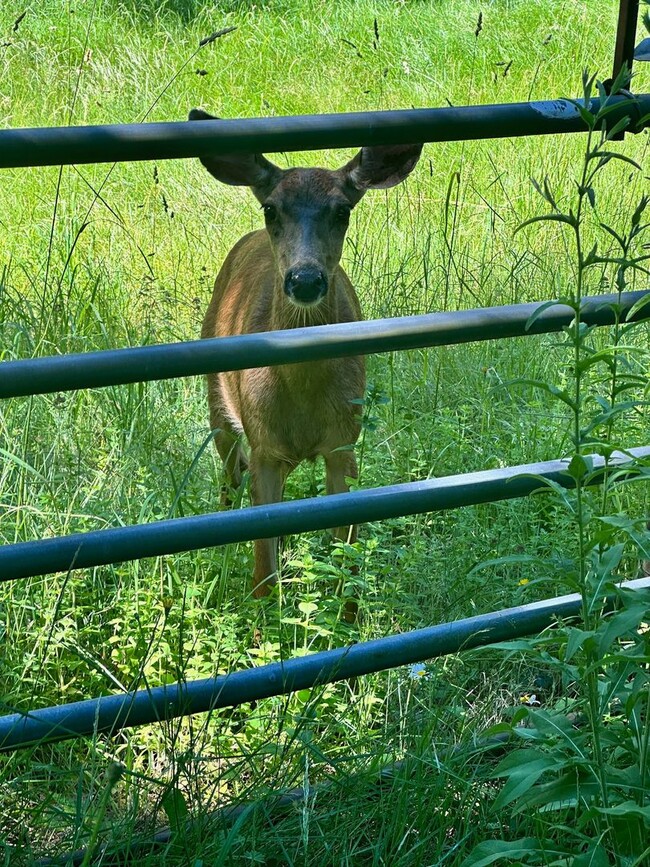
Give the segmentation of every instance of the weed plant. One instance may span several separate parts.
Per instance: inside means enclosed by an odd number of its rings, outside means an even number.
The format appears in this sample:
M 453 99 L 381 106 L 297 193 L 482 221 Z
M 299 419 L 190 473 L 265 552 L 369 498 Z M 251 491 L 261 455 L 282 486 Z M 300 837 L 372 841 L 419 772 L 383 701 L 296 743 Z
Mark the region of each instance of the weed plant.
M 595 78 L 584 75 L 582 103 L 575 103 L 589 130 L 574 206 L 559 206 L 547 180 L 534 186 L 552 210 L 521 225 L 542 222 L 560 224 L 568 232 L 575 253 L 576 291 L 559 301 L 575 310 L 574 322 L 565 331 L 567 354 L 566 385 L 537 381 L 535 386 L 549 392 L 567 407 L 572 420 L 572 456 L 567 468 L 576 485 L 571 492 L 552 485 L 573 539 L 557 581 L 569 591 L 580 593 L 582 603 L 580 624 L 568 623 L 539 638 L 504 645 L 510 653 L 524 651 L 563 689 L 560 697 L 546 708 L 530 698 L 507 729 L 522 745 L 503 759 L 489 776 L 506 781 L 491 806 L 497 816 L 507 809 L 511 820 L 505 839 L 480 842 L 463 864 L 467 867 L 505 861 L 532 864 L 610 865 L 642 865 L 650 855 L 648 844 L 650 776 L 646 719 L 650 697 L 647 667 L 649 591 L 634 593 L 620 585 L 619 568 L 627 550 L 640 559 L 649 547 L 644 522 L 620 512 L 619 488 L 628 481 L 612 466 L 599 492 L 594 491 L 593 454 L 601 454 L 608 463 L 629 425 L 629 416 L 645 404 L 648 347 L 631 339 L 635 326 L 619 321 L 607 346 L 594 341 L 594 329 L 581 324 L 579 314 L 584 295 L 610 271 L 619 294 L 637 272 L 646 276 L 647 245 L 642 242 L 649 224 L 642 223 L 649 199 L 643 194 L 624 232 L 598 220 L 597 193 L 599 177 L 614 159 L 641 169 L 632 159 L 611 149 L 611 142 L 626 125 L 628 119 L 601 129 L 612 109 L 612 100 L 599 84 L 600 110 L 590 110 Z M 614 248 L 602 255 L 599 242 L 587 243 L 592 215 L 606 240 L 614 239 Z M 648 465 L 639 462 L 633 481 L 647 479 Z M 611 90 L 616 93 L 627 75 L 624 69 Z M 612 597 L 620 604 L 613 612 L 607 604 Z M 529 836 L 515 836 L 525 827 Z
M 614 576 L 635 576 L 646 543 L 642 518 L 648 514 L 646 485 L 621 485 L 614 470 L 598 493 L 591 489 L 587 454 L 646 444 L 647 329 L 621 322 L 609 332 L 573 326 L 561 337 L 538 337 L 373 357 L 359 455 L 363 488 L 571 455 L 577 491 L 370 524 L 356 546 L 337 546 L 314 534 L 285 541 L 280 592 L 265 606 L 250 600 L 251 546 L 239 545 L 4 584 L 0 591 L 0 694 L 6 712 L 208 676 L 572 590 L 583 593 L 585 620 L 553 630 L 539 640 L 476 652 L 285 697 L 79 742 L 46 745 L 0 757 L 0 852 L 12 867 L 85 846 L 89 864 L 97 846 L 132 846 L 135 864 L 431 864 L 492 863 L 641 864 L 647 821 L 647 658 L 641 598 L 613 588 Z M 0 5 L 0 118 L 7 127 L 183 119 L 194 104 L 227 117 L 545 99 L 577 92 L 581 67 L 609 74 L 616 3 L 494 0 L 480 10 L 468 0 L 433 2 L 279 0 L 265 4 L 45 0 L 37 6 Z M 594 120 L 586 151 L 583 136 L 431 145 L 407 187 L 367 198 L 355 212 L 344 257 L 368 318 L 555 298 L 578 308 L 582 295 L 644 286 L 642 173 L 618 156 L 644 163 L 648 138 L 628 136 L 623 144 L 600 140 Z M 233 243 L 261 220 L 247 191 L 207 185 L 198 164 L 174 162 L 4 170 L 0 187 L 0 348 L 2 360 L 196 338 L 218 266 Z M 0 538 L 7 543 L 216 509 L 222 470 L 211 448 L 202 382 L 183 380 L 13 400 L 0 411 Z M 353 575 L 355 565 L 364 619 L 354 629 L 340 622 L 335 586 Z M 496 764 L 482 757 L 481 737 L 504 731 L 532 743 Z M 322 492 L 321 468 L 306 467 L 290 479 L 288 498 Z M 528 222 L 540 212 L 531 176 L 538 177 L 558 232 Z M 279 163 L 341 164 L 349 154 L 278 155 Z M 614 591 L 622 606 L 615 615 L 601 616 L 602 598 Z M 171 831 L 156 850 L 150 833 L 162 824 Z M 232 25 L 237 29 L 199 48 L 200 39 Z M 599 166 L 604 147 L 615 155 Z

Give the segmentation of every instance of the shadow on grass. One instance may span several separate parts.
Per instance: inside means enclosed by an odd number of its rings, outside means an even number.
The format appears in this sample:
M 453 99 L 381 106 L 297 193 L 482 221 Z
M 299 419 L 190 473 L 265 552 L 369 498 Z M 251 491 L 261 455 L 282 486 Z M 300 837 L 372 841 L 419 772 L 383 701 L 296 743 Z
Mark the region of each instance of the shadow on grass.
M 114 0 L 114 6 L 126 9 L 135 16 L 149 20 L 160 14 L 170 13 L 176 16 L 185 23 L 190 23 L 205 10 L 205 0 Z M 222 0 L 216 4 L 215 13 L 227 13 L 246 10 L 254 5 L 253 0 Z

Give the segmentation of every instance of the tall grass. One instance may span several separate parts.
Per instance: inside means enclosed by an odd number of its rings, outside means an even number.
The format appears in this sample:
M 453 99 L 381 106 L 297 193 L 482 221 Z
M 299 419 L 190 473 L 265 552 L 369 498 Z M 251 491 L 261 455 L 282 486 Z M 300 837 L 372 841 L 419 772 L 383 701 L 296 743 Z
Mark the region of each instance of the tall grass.
M 494 651 L 437 661 L 420 677 L 396 671 L 303 694 L 80 743 L 37 748 L 0 760 L 5 863 L 29 863 L 39 852 L 74 849 L 93 840 L 123 842 L 164 822 L 173 828 L 165 863 L 459 863 L 498 821 L 488 809 L 493 786 L 475 756 L 455 748 L 509 717 L 525 695 L 561 702 L 572 687 L 559 679 L 545 695 L 537 685 L 541 662 Z M 218 2 L 46 2 L 26 8 L 5 2 L 0 14 L 0 117 L 7 127 L 183 119 L 194 104 L 227 117 L 543 99 L 580 94 L 583 66 L 604 78 L 610 73 L 615 3 L 497 0 L 478 6 L 468 2 Z M 285 541 L 282 594 L 265 607 L 249 599 L 252 552 L 247 544 L 16 582 L 0 590 L 0 624 L 6 644 L 0 671 L 4 709 L 28 709 L 105 693 L 203 676 L 487 610 L 556 592 L 574 530 L 551 496 L 368 524 L 355 551 L 332 551 L 329 541 L 314 534 Z M 248 191 L 218 186 L 194 162 L 170 162 L 4 170 L 0 187 L 0 334 L 3 359 L 196 338 L 218 266 L 237 237 L 262 222 Z M 354 215 L 344 256 L 369 317 L 571 296 L 577 278 L 575 259 L 564 233 L 515 228 L 541 210 L 530 176 L 551 179 L 559 208 L 573 202 L 585 141 L 578 136 L 431 145 L 406 187 L 367 196 Z M 10 542 L 216 509 L 221 469 L 211 449 L 202 450 L 209 432 L 202 382 L 185 380 L 13 400 L 0 413 L 0 537 Z M 569 383 L 566 341 L 560 337 L 531 338 L 382 356 L 369 360 L 373 419 L 363 432 L 361 485 L 369 486 L 550 458 L 571 452 L 575 420 L 545 391 L 512 380 Z M 641 196 L 643 174 L 612 164 L 597 185 L 597 218 L 623 231 Z M 360 569 L 363 621 L 352 630 L 340 622 L 333 588 L 352 556 Z M 304 790 L 280 823 L 266 801 L 239 814 L 230 826 L 212 810 L 300 786 Z M 645 409 L 638 405 L 617 422 L 616 442 L 630 447 L 648 441 Z M 307 466 L 290 478 L 287 497 L 305 496 L 322 490 L 321 469 Z M 639 487 L 615 492 L 617 511 L 646 515 L 648 495 Z M 279 163 L 339 165 L 347 152 L 275 155 Z M 613 146 L 643 164 L 647 144 L 644 134 Z M 627 544 L 618 571 L 634 575 L 638 551 Z M 199 40 L 230 24 L 238 29 L 199 50 Z M 606 270 L 593 290 L 611 291 L 616 282 Z M 610 346 L 610 335 L 592 335 L 595 345 Z M 389 778 L 377 770 L 403 759 Z M 629 274 L 631 288 L 641 288 L 644 278 Z M 187 829 L 185 815 L 206 820 Z

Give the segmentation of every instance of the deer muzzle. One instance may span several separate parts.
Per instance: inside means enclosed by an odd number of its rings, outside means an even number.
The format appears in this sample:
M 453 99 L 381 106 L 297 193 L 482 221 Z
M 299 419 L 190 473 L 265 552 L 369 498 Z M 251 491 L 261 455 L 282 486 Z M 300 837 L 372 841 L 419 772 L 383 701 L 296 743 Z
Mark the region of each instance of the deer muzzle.
M 303 266 L 290 269 L 286 274 L 284 284 L 284 290 L 289 299 L 301 306 L 311 306 L 320 302 L 327 292 L 328 286 L 328 280 L 326 274 L 320 269 L 314 266 Z

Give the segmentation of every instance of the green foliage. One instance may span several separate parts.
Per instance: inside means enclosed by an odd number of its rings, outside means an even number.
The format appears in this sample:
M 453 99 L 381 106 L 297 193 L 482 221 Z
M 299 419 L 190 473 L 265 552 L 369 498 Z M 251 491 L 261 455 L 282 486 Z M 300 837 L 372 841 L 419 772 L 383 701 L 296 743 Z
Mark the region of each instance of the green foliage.
M 252 551 L 245 544 L 1 585 L 0 596 L 0 692 L 6 712 L 214 675 L 569 591 L 584 593 L 585 617 L 534 640 L 471 654 L 177 721 L 0 757 L 0 852 L 8 865 L 32 864 L 42 853 L 130 844 L 139 864 L 435 864 L 490 863 L 643 864 L 647 816 L 647 633 L 637 628 L 647 601 L 613 586 L 649 556 L 646 485 L 621 484 L 613 468 L 601 493 L 591 488 L 588 455 L 647 443 L 647 328 L 621 321 L 610 331 L 572 325 L 562 334 L 373 357 L 359 449 L 362 488 L 545 459 L 568 453 L 577 491 L 370 524 L 353 547 L 316 534 L 285 540 L 279 589 L 264 605 L 249 598 Z M 280 0 L 268 3 L 104 0 L 0 6 L 1 122 L 18 126 L 184 119 L 195 104 L 227 117 L 543 99 L 577 92 L 576 68 L 609 69 L 616 9 L 598 2 L 496 0 L 479 11 L 469 0 L 435 2 Z M 639 171 L 647 149 L 643 135 L 618 144 L 593 129 L 587 149 L 580 137 L 432 144 L 406 186 L 368 196 L 354 213 L 344 257 L 368 318 L 555 298 L 578 309 L 582 295 L 638 288 L 646 283 L 645 200 Z M 197 161 L 4 170 L 0 187 L 0 354 L 5 359 L 196 338 L 217 268 L 236 239 L 260 223 L 258 208 L 245 191 L 210 184 Z M 4 543 L 217 509 L 221 470 L 212 449 L 202 383 L 192 379 L 7 401 L 0 414 L 0 537 Z M 303 467 L 288 482 L 288 498 L 322 493 L 321 468 Z M 508 730 L 516 743 L 495 769 L 479 738 Z M 341 164 L 350 153 L 275 155 L 280 164 Z M 340 621 L 341 598 L 355 589 L 363 617 L 354 627 Z M 171 830 L 164 848 L 152 849 L 150 833 L 163 824 Z M 602 600 L 614 592 L 621 606 L 606 614 Z M 230 26 L 238 28 L 200 47 L 200 40 Z
M 594 471 L 587 450 L 609 460 L 636 401 L 628 399 L 640 389 L 639 371 L 647 366 L 648 347 L 622 343 L 634 326 L 618 322 L 610 346 L 595 346 L 593 330 L 578 323 L 582 299 L 587 294 L 594 264 L 598 263 L 600 275 L 612 270 L 620 293 L 637 270 L 645 274 L 642 217 L 649 200 L 644 195 L 630 218 L 628 229 L 619 234 L 601 221 L 600 226 L 617 243 L 612 253 L 596 256 L 597 244 L 584 256 L 587 222 L 596 204 L 594 185 L 611 159 L 608 144 L 621 125 L 600 131 L 608 112 L 608 97 L 603 98 L 598 113 L 588 111 L 594 79 L 585 77 L 581 113 L 589 129 L 575 206 L 562 213 L 547 183 L 535 186 L 553 212 L 526 222 L 549 221 L 566 224 L 572 234 L 576 261 L 576 292 L 558 301 L 575 309 L 576 319 L 566 331 L 569 374 L 566 387 L 549 389 L 572 413 L 572 457 L 566 469 L 575 481 L 575 491 L 563 493 L 559 501 L 575 539 L 564 582 L 570 590 L 577 590 L 582 600 L 581 626 L 562 624 L 549 635 L 520 646 L 569 686 L 573 694 L 546 711 L 527 706 L 513 718 L 512 735 L 528 745 L 509 753 L 491 774 L 506 781 L 492 804 L 495 813 L 507 809 L 520 827 L 523 817 L 539 825 L 538 835 L 522 840 L 478 844 L 465 862 L 468 867 L 504 860 L 519 863 L 523 855 L 529 864 L 642 864 L 650 853 L 647 844 L 650 815 L 647 800 L 650 784 L 645 720 L 650 700 L 648 621 L 650 614 L 650 591 L 632 592 L 617 584 L 620 565 L 628 545 L 638 539 L 640 522 L 607 513 L 616 497 L 620 479 L 612 471 L 598 494 L 590 488 Z M 619 604 L 612 612 L 606 602 L 613 597 Z M 647 468 L 640 464 L 638 473 L 645 477 Z

